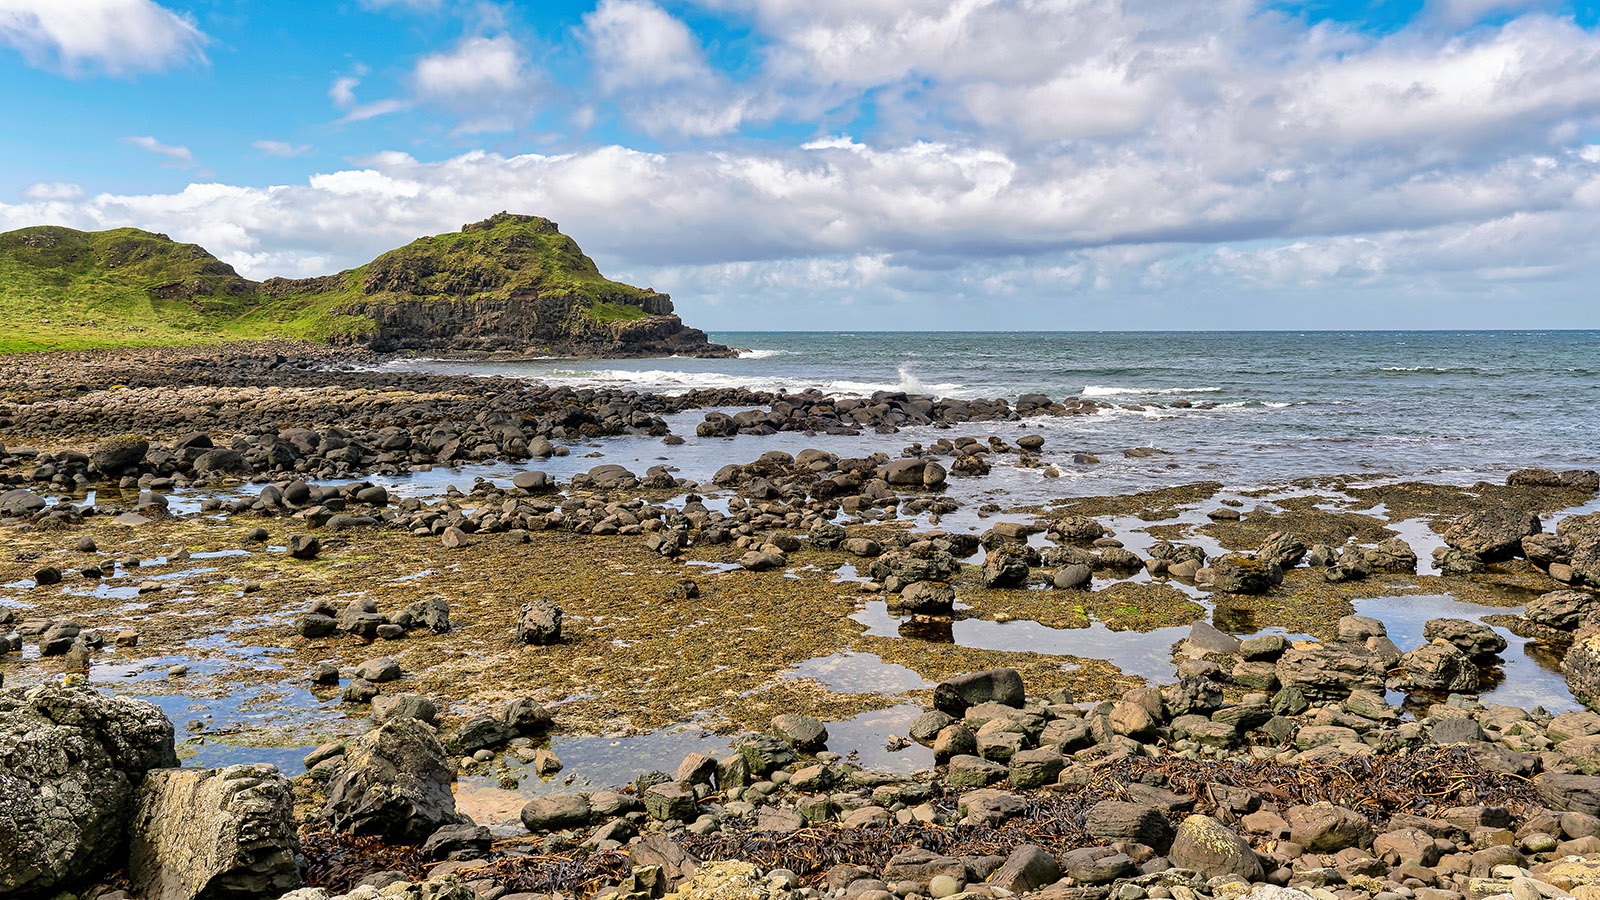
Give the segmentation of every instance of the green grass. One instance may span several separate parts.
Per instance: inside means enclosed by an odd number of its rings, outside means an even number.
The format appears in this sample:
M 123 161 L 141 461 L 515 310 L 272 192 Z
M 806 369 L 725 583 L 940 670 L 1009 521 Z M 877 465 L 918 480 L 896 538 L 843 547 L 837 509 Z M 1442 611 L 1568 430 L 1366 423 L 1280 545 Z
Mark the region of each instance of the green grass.
M 578 317 L 601 325 L 646 317 L 644 290 L 604 278 L 591 258 L 547 219 L 502 213 L 459 232 L 425 237 L 384 254 L 364 266 L 321 278 L 249 282 L 200 247 L 131 228 L 92 233 L 45 225 L 0 234 L 0 353 L 120 346 L 202 344 L 241 339 L 284 337 L 321 341 L 362 334 L 374 327 L 360 308 L 392 303 L 502 301 L 514 298 L 560 297 L 570 300 Z

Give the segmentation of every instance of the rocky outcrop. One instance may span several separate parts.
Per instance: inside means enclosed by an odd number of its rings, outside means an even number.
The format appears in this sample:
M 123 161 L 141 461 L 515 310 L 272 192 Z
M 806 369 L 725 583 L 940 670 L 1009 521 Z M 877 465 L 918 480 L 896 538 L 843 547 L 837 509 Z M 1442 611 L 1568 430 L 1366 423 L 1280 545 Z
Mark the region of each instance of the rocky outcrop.
M 396 841 L 419 843 L 440 827 L 460 822 L 451 788 L 454 769 L 432 727 L 416 719 L 400 718 L 389 721 L 349 743 L 343 769 L 330 784 L 323 816 L 337 829 L 361 836 L 377 836 Z
M 579 357 L 734 356 L 737 351 L 710 343 L 702 330 L 686 327 L 673 311 L 667 294 L 649 294 L 643 305 L 648 315 L 627 321 L 597 322 L 588 317 L 589 302 L 571 296 L 523 296 L 469 300 L 422 300 L 393 303 L 353 303 L 338 308 L 337 313 L 372 321 L 372 331 L 331 337 L 334 343 L 363 344 L 374 351 L 498 351 Z
M 301 886 L 296 857 L 298 845 L 291 787 L 272 765 L 238 765 L 220 769 L 162 769 L 150 771 L 136 794 L 129 855 L 129 872 L 136 894 L 148 900 L 196 900 L 218 898 L 274 897 Z
M 88 878 L 119 862 L 126 845 L 135 792 L 149 769 L 176 766 L 173 726 L 157 707 L 147 702 L 104 695 L 89 688 L 48 685 L 0 690 L 0 849 L 0 896 L 49 893 Z

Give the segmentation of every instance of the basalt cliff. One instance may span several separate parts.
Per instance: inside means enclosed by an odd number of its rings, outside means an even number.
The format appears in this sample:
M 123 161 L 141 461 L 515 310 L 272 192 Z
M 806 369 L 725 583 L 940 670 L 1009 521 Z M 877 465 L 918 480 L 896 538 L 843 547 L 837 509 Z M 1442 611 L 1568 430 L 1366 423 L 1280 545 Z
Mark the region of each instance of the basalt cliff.
M 250 281 L 197 245 L 130 228 L 91 233 L 47 225 L 0 234 L 0 337 L 0 351 L 152 344 L 189 344 L 238 339 L 285 337 L 365 347 L 378 352 L 479 353 L 581 357 L 729 356 L 733 350 L 709 342 L 703 332 L 683 325 L 668 295 L 606 279 L 572 239 L 547 218 L 501 213 L 456 232 L 420 238 L 357 268 L 315 278 Z

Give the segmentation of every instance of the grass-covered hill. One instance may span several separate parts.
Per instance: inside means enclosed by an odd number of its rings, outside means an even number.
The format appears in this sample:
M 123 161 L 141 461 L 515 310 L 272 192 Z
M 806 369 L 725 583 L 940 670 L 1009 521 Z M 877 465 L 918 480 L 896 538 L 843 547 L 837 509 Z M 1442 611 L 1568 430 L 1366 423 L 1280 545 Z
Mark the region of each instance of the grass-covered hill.
M 87 233 L 57 226 L 30 227 L 0 235 L 0 352 L 138 345 L 175 345 L 273 337 L 369 344 L 379 349 L 432 348 L 579 352 L 632 341 L 668 341 L 676 353 L 705 342 L 702 334 L 680 326 L 667 296 L 606 279 L 573 240 L 548 219 L 502 213 L 457 232 L 421 238 L 357 268 L 320 278 L 249 281 L 199 246 L 132 228 Z

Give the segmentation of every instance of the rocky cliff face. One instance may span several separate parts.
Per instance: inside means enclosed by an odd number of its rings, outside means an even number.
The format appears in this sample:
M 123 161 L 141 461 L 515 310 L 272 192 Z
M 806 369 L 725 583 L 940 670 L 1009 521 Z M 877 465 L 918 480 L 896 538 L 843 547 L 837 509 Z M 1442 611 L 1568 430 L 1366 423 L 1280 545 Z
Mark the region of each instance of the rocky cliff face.
M 409 300 L 373 303 L 356 302 L 335 310 L 338 314 L 367 319 L 375 324 L 369 333 L 334 337 L 335 342 L 365 345 L 376 351 L 491 352 L 588 357 L 642 357 L 674 355 L 720 357 L 736 355 L 733 349 L 710 343 L 703 331 L 685 326 L 673 310 L 668 294 L 649 294 L 640 303 L 646 314 L 639 318 L 609 322 L 595 321 L 585 300 L 558 296 L 520 296 L 466 300 Z

